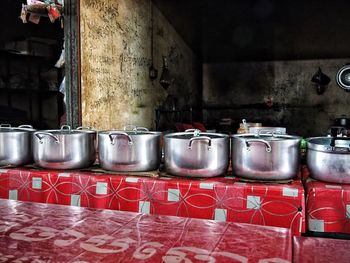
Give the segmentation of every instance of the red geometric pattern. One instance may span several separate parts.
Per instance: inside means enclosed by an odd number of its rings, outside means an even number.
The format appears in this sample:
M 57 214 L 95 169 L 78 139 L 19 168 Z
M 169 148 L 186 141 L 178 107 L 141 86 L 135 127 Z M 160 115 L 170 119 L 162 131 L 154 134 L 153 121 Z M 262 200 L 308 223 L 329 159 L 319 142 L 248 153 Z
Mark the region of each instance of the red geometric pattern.
M 327 232 L 350 233 L 350 185 L 329 183 L 317 181 L 310 179 L 306 182 L 307 200 L 307 208 L 308 230 L 319 232 Z
M 204 179 L 189 179 L 162 177 L 154 178 L 75 171 L 65 172 L 60 171 L 25 169 L 16 169 L 0 170 L 0 198 L 55 204 L 71 205 L 94 208 L 108 209 L 164 215 L 208 219 L 213 219 L 219 221 L 237 222 L 280 227 L 291 228 L 293 235 L 299 235 L 305 231 L 305 210 L 304 189 L 299 179 L 287 184 L 242 183 L 233 178 L 223 177 Z

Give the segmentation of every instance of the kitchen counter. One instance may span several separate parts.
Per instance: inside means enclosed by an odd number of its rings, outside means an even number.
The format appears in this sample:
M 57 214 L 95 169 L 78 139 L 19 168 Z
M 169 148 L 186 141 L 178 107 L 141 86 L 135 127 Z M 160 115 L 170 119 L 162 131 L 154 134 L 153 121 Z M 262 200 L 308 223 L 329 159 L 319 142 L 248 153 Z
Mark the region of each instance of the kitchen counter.
M 217 221 L 227 221 L 290 228 L 294 235 L 301 235 L 305 230 L 305 202 L 304 189 L 300 179 L 293 180 L 281 183 L 259 183 L 239 180 L 233 177 L 220 177 L 204 179 L 192 179 L 161 176 L 156 172 L 144 173 L 140 177 L 132 174 L 122 174 L 104 173 L 93 171 L 61 171 L 26 168 L 0 169 L 0 198 L 44 203 L 59 204 L 104 209 L 118 210 L 154 214 L 206 219 L 213 219 Z

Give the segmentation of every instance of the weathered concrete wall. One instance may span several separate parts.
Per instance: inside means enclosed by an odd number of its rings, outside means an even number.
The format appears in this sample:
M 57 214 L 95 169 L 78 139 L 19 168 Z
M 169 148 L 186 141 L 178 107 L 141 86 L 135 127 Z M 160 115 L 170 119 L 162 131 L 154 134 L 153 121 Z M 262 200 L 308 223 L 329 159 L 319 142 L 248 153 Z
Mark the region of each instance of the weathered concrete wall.
M 338 59 L 334 60 L 314 60 L 236 63 L 218 64 L 203 64 L 203 117 L 206 122 L 223 118 L 231 118 L 239 122 L 243 117 L 250 121 L 259 121 L 266 125 L 278 125 L 287 127 L 288 133 L 306 136 L 323 135 L 335 119 L 344 113 L 350 116 L 350 94 L 338 87 L 335 80 L 336 74 L 340 67 L 349 62 L 349 59 Z M 322 71 L 332 79 L 323 95 L 317 95 L 315 86 L 310 80 L 315 73 L 320 66 Z M 272 99 L 272 106 L 267 103 L 268 99 Z
M 81 41 L 82 121 L 84 126 L 91 126 L 101 130 L 104 129 L 121 128 L 128 123 L 153 128 L 155 123 L 155 108 L 162 104 L 168 94 L 179 98 L 179 107 L 194 106 L 200 103 L 201 98 L 199 85 L 201 80 L 197 73 L 201 71 L 201 66 L 192 52 L 161 13 L 154 6 L 154 64 L 158 71 L 158 79 L 150 81 L 148 70 L 151 60 L 150 1 L 128 0 L 107 0 L 103 1 L 87 0 L 81 0 Z M 162 66 L 162 56 L 168 56 L 169 70 L 174 78 L 174 82 L 168 90 L 164 90 L 159 83 Z

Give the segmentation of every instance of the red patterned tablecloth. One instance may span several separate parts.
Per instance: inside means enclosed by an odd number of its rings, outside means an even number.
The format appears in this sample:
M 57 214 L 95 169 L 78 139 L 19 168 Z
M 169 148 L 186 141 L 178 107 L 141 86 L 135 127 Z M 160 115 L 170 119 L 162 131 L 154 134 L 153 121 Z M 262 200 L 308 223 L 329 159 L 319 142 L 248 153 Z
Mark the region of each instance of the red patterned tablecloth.
M 307 202 L 307 210 L 308 230 L 319 232 L 327 232 L 350 233 L 350 185 L 329 183 L 317 181 L 310 179 L 306 182 Z
M 247 183 L 239 182 L 232 178 L 225 177 L 197 180 L 163 177 L 154 178 L 123 175 L 101 174 L 90 172 L 73 171 L 68 172 L 28 169 L 10 169 L 0 170 L 0 198 L 46 203 L 70 205 L 128 211 L 164 215 L 169 215 L 216 220 L 221 221 L 239 222 L 290 228 L 295 235 L 299 235 L 305 231 L 305 210 L 304 189 L 300 181 L 296 180 L 290 183 L 280 184 Z
M 340 263 L 350 263 L 350 240 L 341 240 L 325 238 L 303 237 L 293 237 L 293 263 L 329 263 L 333 262 Z
M 219 222 L 178 217 L 160 216 L 108 210 L 96 210 L 74 207 L 7 200 L 0 200 L 0 262 L 101 262 L 257 262 L 261 263 L 274 262 L 286 263 L 292 261 L 292 237 L 289 229 L 235 223 Z

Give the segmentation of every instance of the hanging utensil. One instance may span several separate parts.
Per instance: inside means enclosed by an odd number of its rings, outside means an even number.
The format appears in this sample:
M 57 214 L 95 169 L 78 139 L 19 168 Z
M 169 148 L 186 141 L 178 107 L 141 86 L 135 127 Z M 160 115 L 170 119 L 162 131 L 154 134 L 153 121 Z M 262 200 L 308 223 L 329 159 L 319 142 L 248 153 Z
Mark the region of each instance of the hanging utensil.
M 322 72 L 320 67 L 319 66 L 318 70 L 313 76 L 311 80 L 313 82 L 316 84 L 316 90 L 319 95 L 323 94 L 327 85 L 329 84 L 330 80 L 330 78 Z
M 151 64 L 149 68 L 149 77 L 152 81 L 156 79 L 158 76 L 158 71 L 154 66 L 153 61 L 154 63 L 154 48 L 153 43 L 154 45 L 153 32 L 154 27 L 153 12 L 153 8 L 152 1 L 150 1 L 151 25 Z
M 172 79 L 170 75 L 167 62 L 167 59 L 164 55 L 163 58 L 163 66 L 162 73 L 160 79 L 160 83 L 163 88 L 166 89 L 171 85 Z

